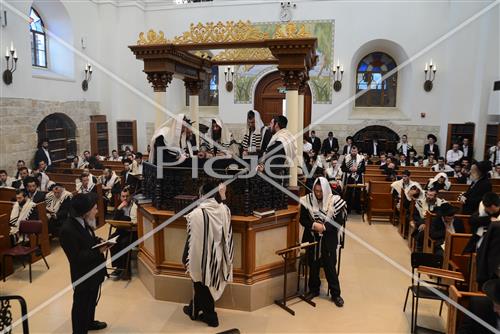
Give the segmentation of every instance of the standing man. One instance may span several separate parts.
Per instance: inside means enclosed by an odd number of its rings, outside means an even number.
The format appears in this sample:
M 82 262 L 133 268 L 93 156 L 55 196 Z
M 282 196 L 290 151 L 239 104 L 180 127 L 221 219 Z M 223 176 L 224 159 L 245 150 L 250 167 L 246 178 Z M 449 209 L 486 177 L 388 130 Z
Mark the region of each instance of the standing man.
M 473 148 L 470 146 L 468 138 L 463 138 L 462 144 L 460 148 L 460 149 L 463 153 L 463 158 L 467 158 L 470 160 L 474 159 L 473 158 Z
M 400 154 L 404 154 L 405 156 L 409 156 L 409 152 L 411 151 L 415 151 L 416 154 L 416 152 L 412 144 L 408 142 L 408 140 L 407 135 L 403 135 L 401 138 L 401 142 L 397 144 L 397 152 Z
M 346 197 L 348 214 L 354 208 L 359 214 L 361 209 L 360 204 L 360 189 L 351 188 L 347 185 L 352 185 L 359 184 L 363 183 L 363 174 L 365 170 L 365 162 L 363 156 L 359 154 L 357 147 L 353 145 L 351 149 L 351 153 L 347 155 L 344 160 L 342 166 L 342 170 L 345 176 L 344 183 L 344 187 L 346 190 Z
M 427 137 L 428 143 L 424 145 L 424 151 L 423 153 L 425 158 L 427 159 L 430 154 L 434 154 L 433 155 L 438 157 L 440 156 L 439 151 L 439 147 L 436 143 L 437 139 L 435 135 L 431 134 L 430 133 Z
M 310 137 L 306 140 L 308 140 L 308 142 L 312 144 L 312 148 L 315 153 L 315 155 L 318 155 L 320 153 L 321 149 L 321 141 L 316 135 L 314 130 L 310 131 Z M 337 149 L 338 147 L 338 142 L 337 144 Z M 333 137 L 333 134 L 332 135 Z
M 49 168 L 52 164 L 52 161 L 50 153 L 48 149 L 49 145 L 48 141 L 47 139 L 43 139 L 39 145 L 39 147 L 35 154 L 34 163 L 36 168 L 40 167 L 39 166 L 40 161 L 45 161 L 45 162 Z
M 265 133 L 267 129 L 264 124 L 262 120 L 259 112 L 255 110 L 251 110 L 247 112 L 247 130 L 244 136 L 242 143 L 243 152 L 243 156 L 246 156 L 250 154 L 261 154 L 261 144 L 262 138 Z
M 330 131 L 328 134 L 328 137 L 324 140 L 322 145 L 321 152 L 324 155 L 328 155 L 328 154 L 337 152 L 339 148 L 338 141 L 333 135 L 333 132 Z
M 353 146 L 353 138 L 352 136 L 348 136 L 346 139 L 346 144 L 343 148 L 343 155 L 347 155 L 351 153 L 351 150 Z
M 194 320 L 200 320 L 212 327 L 218 327 L 219 323 L 214 303 L 221 297 L 227 283 L 233 280 L 233 258 L 234 250 L 230 210 L 224 203 L 226 189 L 225 185 L 207 182 L 200 189 L 200 197 L 205 198 L 199 206 L 186 216 L 188 236 L 183 256 L 183 261 L 193 282 L 194 290 L 194 295 L 189 305 L 183 308 L 184 313 Z
M 339 230 L 338 225 L 343 226 L 346 218 L 346 203 L 340 196 L 332 194 L 331 188 L 326 178 L 320 177 L 315 180 L 313 187 L 313 192 L 300 198 L 301 208 L 300 223 L 304 228 L 302 242 L 318 242 L 314 249 L 309 248 L 307 252 L 307 258 L 310 269 L 310 276 L 308 284 L 312 296 L 319 296 L 321 283 L 320 276 L 320 268 L 323 267 L 328 284 L 328 288 L 331 295 L 331 298 L 337 307 L 341 307 L 345 304 L 341 296 L 340 284 L 336 270 L 336 261 L 337 247 L 339 242 L 338 235 Z
M 98 299 L 101 284 L 104 280 L 106 274 L 105 261 L 104 255 L 109 248 L 109 244 L 98 248 L 92 248 L 102 241 L 95 236 L 93 229 L 96 225 L 97 203 L 97 196 L 92 193 L 87 194 L 76 194 L 71 201 L 72 215 L 66 220 L 61 229 L 60 238 L 61 245 L 68 259 L 70 265 L 71 279 L 74 289 L 72 311 L 72 324 L 73 334 L 84 334 L 91 330 L 99 330 L 107 327 L 106 323 L 95 320 L 95 311 Z M 103 267 L 94 272 L 99 265 Z M 92 274 L 88 277 L 82 278 L 88 274 Z

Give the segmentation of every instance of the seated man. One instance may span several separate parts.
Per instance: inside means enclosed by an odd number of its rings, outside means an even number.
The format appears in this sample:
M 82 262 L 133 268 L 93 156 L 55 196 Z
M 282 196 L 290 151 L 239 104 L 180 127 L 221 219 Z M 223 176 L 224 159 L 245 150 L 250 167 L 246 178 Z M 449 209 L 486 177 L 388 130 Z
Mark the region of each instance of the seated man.
M 30 174 L 31 173 L 28 168 L 23 166 L 18 169 L 18 174 L 17 172 L 18 177 L 17 180 L 12 183 L 12 187 L 16 188 L 17 189 L 24 189 L 24 181 Z
M 451 186 L 451 183 L 449 182 L 447 174 L 443 173 L 437 173 L 435 177 L 430 179 L 428 183 L 426 188 L 429 189 L 433 188 L 437 190 L 438 191 L 446 191 L 450 190 Z
M 156 165 L 158 163 L 157 159 L 158 149 L 161 149 L 163 153 L 163 162 L 167 162 L 182 161 L 189 157 L 195 156 L 196 148 L 196 143 L 193 141 L 191 125 L 192 122 L 182 113 L 171 117 L 156 130 L 151 141 L 152 150 L 148 160 Z
M 300 223 L 304 228 L 302 242 L 319 242 L 314 248 L 309 248 L 307 252 L 307 257 L 310 268 L 310 276 L 308 284 L 312 296 L 319 296 L 321 283 L 320 276 L 320 268 L 323 267 L 328 284 L 328 289 L 331 295 L 331 298 L 337 307 L 341 307 L 345 304 L 341 296 L 340 284 L 336 270 L 338 238 L 339 225 L 343 227 L 346 217 L 346 203 L 339 195 L 333 195 L 328 181 L 324 177 L 320 177 L 315 180 L 313 187 L 313 192 L 305 196 L 301 197 L 300 202 L 301 208 Z
M 448 150 L 446 154 L 446 160 L 448 164 L 449 165 L 453 166 L 454 165 L 457 163 L 459 163 L 463 156 L 463 152 L 459 149 L 460 147 L 461 146 L 457 143 L 454 143 L 452 147 L 452 149 Z
M 444 203 L 436 209 L 437 216 L 432 221 L 430 227 L 429 235 L 436 243 L 434 253 L 443 256 L 443 248 L 441 247 L 444 243 L 447 230 L 451 233 L 465 233 L 464 223 L 459 219 L 455 218 L 455 214 L 459 210 L 448 203 Z
M 59 236 L 59 231 L 64 221 L 68 218 L 70 213 L 71 203 L 72 194 L 64 188 L 61 184 L 56 183 L 50 188 L 51 190 L 46 196 L 46 206 L 47 216 L 49 220 L 48 222 L 49 232 L 54 236 Z
M 0 170 L 0 188 L 7 187 L 11 188 L 13 183 L 15 181 L 13 178 L 9 177 L 6 171 L 4 170 Z
M 93 178 L 89 173 L 85 172 L 83 172 L 79 178 L 76 183 L 76 187 L 77 193 L 82 193 L 84 194 L 92 192 L 95 193 L 97 192 Z
M 109 168 L 105 168 L 103 171 L 103 175 L 99 176 L 99 181 L 102 185 L 103 194 L 105 198 L 109 201 L 113 200 L 113 195 L 120 192 L 120 185 L 121 181 L 114 171 Z
M 424 162 L 424 158 L 422 156 L 418 156 L 417 158 L 416 156 L 416 162 L 415 160 L 414 166 L 419 167 L 425 167 Z
M 402 167 L 410 166 L 411 165 L 407 162 L 407 158 L 404 154 L 400 153 L 402 154 L 399 154 L 399 159 L 398 164 L 401 168 Z
M 417 251 L 422 251 L 423 247 L 425 224 L 425 219 L 427 212 L 435 213 L 436 209 L 446 202 L 442 199 L 437 197 L 437 193 L 438 193 L 436 189 L 430 188 L 425 193 L 425 198 L 418 199 L 415 203 L 415 208 L 412 221 L 410 221 L 410 225 L 414 225 L 414 230 L 412 236 L 416 241 L 416 245 Z
M 38 220 L 38 211 L 36 208 L 36 204 L 29 199 L 25 190 L 21 189 L 16 189 L 16 201 L 12 209 L 10 216 L 9 224 L 10 228 L 10 237 L 12 246 L 18 243 L 19 237 L 18 233 L 19 231 L 19 225 L 21 221 L 26 220 Z
M 490 172 L 490 178 L 493 179 L 500 179 L 500 164 L 497 164 L 494 169 Z M 0 173 L 0 180 L 1 178 L 1 171 Z
M 119 206 L 116 208 L 113 219 L 115 220 L 128 221 L 132 222 L 133 224 L 137 224 L 137 206 L 134 202 L 129 188 L 125 187 L 121 192 L 120 198 L 121 202 Z M 126 248 L 137 239 L 137 232 L 124 229 L 117 229 L 111 237 L 114 237 L 118 236 L 117 242 L 118 243 L 111 248 L 111 255 L 114 256 L 119 252 Z M 119 279 L 119 277 L 129 277 L 131 269 L 130 264 L 130 258 L 127 266 L 127 252 L 112 261 L 112 265 L 115 269 L 109 276 L 114 279 Z M 121 275 L 126 266 L 128 268 L 128 272 L 122 275 Z
M 477 211 L 471 215 L 470 222 L 473 236 L 471 238 L 466 248 L 466 252 L 476 252 L 480 245 L 485 234 L 492 222 L 496 222 L 500 221 L 500 198 L 495 192 L 489 192 L 483 195 L 482 200 Z
M 454 173 L 453 178 L 454 176 L 457 180 L 457 183 L 460 184 L 467 184 L 468 180 L 467 175 L 463 173 L 463 168 L 461 165 L 462 164 L 455 164 L 453 168 L 454 169 Z
M 35 204 L 38 203 L 45 201 L 45 193 L 41 191 L 39 191 L 38 186 L 38 181 L 36 178 L 32 177 L 27 177 L 24 181 L 24 187 L 27 191 L 27 195 Z
M 416 162 L 417 164 L 417 159 L 415 151 L 410 151 L 409 155 L 407 159 L 408 166 L 415 166 Z
M 341 169 L 341 165 L 339 163 L 338 165 L 338 160 L 336 156 L 335 155 L 330 158 L 330 160 L 327 159 L 327 167 L 324 171 L 324 175 L 327 179 L 332 187 L 338 189 L 339 193 L 342 188 L 342 183 L 343 173 Z
M 22 168 L 26 168 L 28 176 L 29 175 L 31 175 L 32 171 L 26 167 L 26 164 L 24 160 L 18 160 L 17 163 L 17 171 L 15 177 L 16 180 L 21 179 L 20 171 Z
M 485 282 L 482 288 L 486 295 L 485 297 L 479 296 L 474 296 L 470 298 L 468 309 L 469 311 L 484 321 L 492 327 L 500 331 L 500 279 L 493 279 Z M 491 331 L 475 320 L 466 315 L 465 315 L 463 320 L 456 333 L 459 334 L 489 334 L 493 332 Z
M 204 200 L 195 209 L 185 216 L 187 221 L 187 231 L 188 235 L 183 255 L 183 261 L 193 283 L 194 295 L 189 305 L 183 308 L 184 313 L 189 316 L 191 320 L 200 320 L 212 327 L 218 327 L 219 323 L 214 303 L 222 296 L 227 283 L 233 281 L 233 256 L 234 252 L 233 235 L 231 224 L 231 213 L 229 209 L 223 202 L 225 200 L 226 188 L 224 184 L 206 183 L 198 191 Z
M 142 175 L 143 173 L 143 157 L 142 153 L 138 152 L 137 152 L 131 166 L 131 174 L 134 175 Z
M 395 181 L 391 184 L 391 188 L 393 196 L 399 198 L 397 199 L 401 199 L 401 196 L 404 194 L 405 190 L 412 186 L 415 182 L 411 180 L 411 172 L 408 170 L 404 170 L 402 173 L 402 178 L 399 180 Z
M 428 157 L 423 162 L 423 166 L 426 167 L 432 167 L 436 164 L 435 155 L 433 153 L 429 153 Z
M 120 155 L 119 157 L 118 151 L 114 149 L 113 151 L 112 149 L 112 154 L 109 158 L 108 161 L 122 161 L 123 158 Z
M 437 172 L 441 172 L 448 173 L 453 172 L 453 168 L 452 168 L 448 165 L 445 163 L 445 159 L 443 157 L 439 157 L 438 160 L 437 164 L 433 165 L 431 169 L 432 171 Z
M 124 182 L 124 186 L 128 186 L 130 188 L 131 192 L 131 193 L 135 193 L 136 187 L 137 189 L 138 178 L 132 174 L 131 169 L 132 161 L 128 159 L 123 159 L 122 162 L 123 166 L 123 169 L 121 173 L 121 177 L 122 177 Z
M 472 182 L 468 189 L 460 198 L 463 203 L 462 214 L 471 214 L 478 210 L 482 197 L 486 193 L 492 191 L 492 185 L 489 179 L 488 174 L 491 168 L 489 161 L 476 162 L 476 163 L 472 165 L 471 170 L 470 177 Z
M 207 140 L 205 140 L 202 146 L 203 148 L 198 154 L 200 157 L 205 158 L 217 156 L 223 156 L 225 155 L 230 156 L 232 153 L 230 148 L 232 141 L 232 136 L 227 128 L 219 118 L 213 118 L 211 122 L 211 126 L 208 131 L 207 136 Z

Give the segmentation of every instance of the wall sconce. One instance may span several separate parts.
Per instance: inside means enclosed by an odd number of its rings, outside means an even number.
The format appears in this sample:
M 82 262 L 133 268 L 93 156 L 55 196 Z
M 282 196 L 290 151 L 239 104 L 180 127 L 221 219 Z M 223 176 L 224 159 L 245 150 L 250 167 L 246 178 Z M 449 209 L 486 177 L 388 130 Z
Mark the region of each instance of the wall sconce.
M 17 52 L 14 48 L 13 42 L 11 42 L 10 51 L 7 47 L 5 56 L 7 64 L 6 69 L 3 73 L 3 80 L 6 85 L 10 85 L 12 83 L 13 79 L 12 75 L 15 71 L 17 67 L 17 61 L 18 59 Z
M 225 68 L 224 73 L 225 80 L 226 82 L 225 87 L 228 92 L 231 92 L 233 89 L 234 70 L 235 69 L 231 66 L 227 66 L 229 67 Z
M 84 70 L 85 74 L 85 77 L 83 81 L 82 82 L 82 87 L 83 91 L 87 91 L 88 89 L 88 83 L 90 82 L 92 74 L 92 66 L 88 63 L 87 63 Z
M 433 63 L 431 58 L 429 66 L 426 62 L 425 65 L 424 71 L 425 75 L 424 90 L 427 92 L 431 91 L 433 87 L 433 83 L 437 69 L 437 65 Z
M 338 58 L 337 66 L 333 65 L 333 76 L 334 82 L 333 87 L 336 92 L 340 91 L 342 87 L 341 81 L 342 81 L 344 69 L 343 70 L 343 65 L 340 65 L 340 61 Z

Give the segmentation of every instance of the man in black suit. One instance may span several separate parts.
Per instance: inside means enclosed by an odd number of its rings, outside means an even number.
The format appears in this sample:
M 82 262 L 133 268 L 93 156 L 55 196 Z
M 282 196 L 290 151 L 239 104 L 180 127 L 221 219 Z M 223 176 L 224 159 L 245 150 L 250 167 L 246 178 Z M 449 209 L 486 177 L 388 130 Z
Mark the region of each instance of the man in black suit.
M 427 158 L 431 152 L 432 153 L 433 153 L 435 157 L 439 157 L 440 156 L 439 152 L 439 147 L 436 143 L 437 139 L 435 135 L 431 134 L 430 133 L 427 137 L 428 143 L 424 145 L 424 153 L 423 151 L 424 158 Z
M 270 141 L 273 135 L 272 131 L 273 130 L 266 126 L 262 129 L 261 140 L 261 149 L 259 153 L 259 157 L 261 157 L 264 152 L 265 152 Z
M 40 161 L 45 161 L 45 162 L 49 168 L 52 164 L 52 158 L 50 153 L 48 149 L 48 140 L 44 139 L 43 139 L 39 145 L 39 147 L 35 154 L 35 157 L 34 162 L 35 168 L 38 168 L 39 166 Z
M 470 298 L 468 310 L 472 313 L 480 318 L 492 327 L 500 330 L 499 322 L 500 314 L 500 279 L 493 279 L 488 281 L 482 286 L 482 290 L 485 292 L 486 296 L 475 296 Z M 457 334 L 490 334 L 492 331 L 473 319 L 465 315 L 463 322 L 457 329 Z
M 328 137 L 324 140 L 322 145 L 321 152 L 324 156 L 330 153 L 334 153 L 338 151 L 339 147 L 337 138 L 333 137 L 333 132 L 330 131 L 328 134 Z
M 382 154 L 383 150 L 383 149 L 378 141 L 378 136 L 374 135 L 371 141 L 369 141 L 366 145 L 365 151 L 368 155 L 370 157 L 378 156 Z
M 468 138 L 463 138 L 462 144 L 459 149 L 463 152 L 463 158 L 468 158 L 466 159 L 472 160 L 473 158 L 473 149 L 470 145 L 469 140 Z
M 74 288 L 72 311 L 72 328 L 74 334 L 84 334 L 91 330 L 98 330 L 106 328 L 107 324 L 103 322 L 96 321 L 94 317 L 101 283 L 103 282 L 106 274 L 105 261 L 104 255 L 109 248 L 109 244 L 98 248 L 92 248 L 102 241 L 95 236 L 93 229 L 95 228 L 97 209 L 97 195 L 90 193 L 88 194 L 78 194 L 74 196 L 71 202 L 72 213 L 70 218 L 67 219 L 63 225 L 60 232 L 60 243 L 68 259 L 70 266 L 71 278 Z M 92 274 L 82 281 L 78 281 L 88 274 Z
M 350 154 L 353 146 L 353 138 L 352 136 L 348 136 L 346 139 L 346 144 L 343 148 L 343 153 L 341 154 L 345 155 Z
M 470 175 L 472 182 L 468 190 L 459 198 L 463 203 L 462 214 L 471 214 L 478 210 L 480 203 L 484 194 L 492 191 L 492 186 L 488 174 L 491 168 L 490 162 L 488 161 L 477 162 L 472 165 Z
M 35 203 L 40 203 L 46 200 L 45 199 L 46 194 L 43 192 L 38 190 L 38 182 L 36 178 L 29 176 L 31 177 L 27 177 L 24 181 L 24 186 L 27 191 L 28 197 Z
M 321 147 L 321 140 L 318 138 L 317 138 L 314 130 L 310 131 L 310 137 L 308 137 L 307 141 L 312 144 L 312 148 L 316 155 L 320 153 Z
M 464 223 L 459 219 L 455 218 L 455 214 L 458 212 L 457 208 L 446 202 L 442 204 L 436 210 L 437 216 L 431 222 L 429 234 L 432 239 L 435 240 L 436 244 L 434 251 L 436 254 L 443 255 L 443 250 L 441 246 L 444 242 L 447 230 L 453 233 L 465 233 Z

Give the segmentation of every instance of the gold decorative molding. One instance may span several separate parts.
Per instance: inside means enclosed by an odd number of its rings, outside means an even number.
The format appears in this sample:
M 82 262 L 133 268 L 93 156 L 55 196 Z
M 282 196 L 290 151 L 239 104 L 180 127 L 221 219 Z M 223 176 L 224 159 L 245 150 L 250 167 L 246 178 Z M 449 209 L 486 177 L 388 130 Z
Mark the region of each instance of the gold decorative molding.
M 191 23 L 189 32 L 184 32 L 181 36 L 174 37 L 173 44 L 219 43 L 247 41 L 256 41 L 268 39 L 269 35 L 263 32 L 248 21 L 245 22 L 240 20 L 239 22 L 229 21 L 224 23 L 220 21 L 218 23 L 210 22 L 205 24 L 199 23 L 197 24 Z
M 223 51 L 216 55 L 211 59 L 214 61 L 218 61 L 222 62 L 227 61 L 258 61 L 277 60 L 272 54 L 270 50 L 266 48 L 249 48 L 247 49 L 228 49 Z
M 308 38 L 312 36 L 306 29 L 304 24 L 297 25 L 295 22 L 290 22 L 285 25 L 278 25 L 272 39 L 285 39 L 304 38 Z
M 168 40 L 164 37 L 164 35 L 163 31 L 159 31 L 157 34 L 153 29 L 150 29 L 147 33 L 141 32 L 139 35 L 139 39 L 137 42 L 138 45 L 146 45 L 163 44 L 167 44 Z

